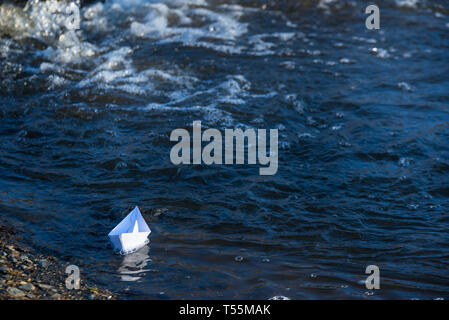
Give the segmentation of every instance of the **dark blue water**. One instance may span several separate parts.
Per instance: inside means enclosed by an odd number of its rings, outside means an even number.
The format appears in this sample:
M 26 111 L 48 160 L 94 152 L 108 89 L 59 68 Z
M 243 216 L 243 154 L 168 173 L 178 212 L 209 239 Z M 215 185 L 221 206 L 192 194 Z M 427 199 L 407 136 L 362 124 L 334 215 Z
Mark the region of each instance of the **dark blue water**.
M 82 277 L 87 277 L 127 298 L 269 298 L 280 294 L 292 299 L 379 298 L 449 298 L 449 74 L 449 9 L 447 1 L 377 1 L 381 14 L 381 30 L 365 29 L 365 3 L 350 1 L 248 1 L 178 0 L 174 1 L 110 0 L 82 7 L 81 30 L 70 33 L 56 14 L 57 3 L 33 1 L 24 9 L 0 5 L 0 211 L 4 220 L 21 228 L 34 246 L 80 266 Z M 259 176 L 259 165 L 173 165 L 170 161 L 170 132 L 177 128 L 191 129 L 193 120 L 201 120 L 203 128 L 279 128 L 279 169 L 275 176 Z M 135 254 L 124 257 L 114 254 L 106 236 L 109 231 L 137 204 L 151 228 L 150 244 Z M 380 266 L 381 290 L 371 291 L 364 288 L 365 269 L 370 263 Z

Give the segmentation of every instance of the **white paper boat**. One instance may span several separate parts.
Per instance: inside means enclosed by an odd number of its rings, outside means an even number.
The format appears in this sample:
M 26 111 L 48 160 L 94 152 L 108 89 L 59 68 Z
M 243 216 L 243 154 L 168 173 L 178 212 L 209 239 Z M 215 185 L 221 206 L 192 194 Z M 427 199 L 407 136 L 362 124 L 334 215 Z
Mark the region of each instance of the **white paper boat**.
M 148 237 L 151 231 L 141 214 L 137 206 L 108 234 L 114 248 L 121 254 L 128 254 L 136 251 L 144 246 L 149 242 Z

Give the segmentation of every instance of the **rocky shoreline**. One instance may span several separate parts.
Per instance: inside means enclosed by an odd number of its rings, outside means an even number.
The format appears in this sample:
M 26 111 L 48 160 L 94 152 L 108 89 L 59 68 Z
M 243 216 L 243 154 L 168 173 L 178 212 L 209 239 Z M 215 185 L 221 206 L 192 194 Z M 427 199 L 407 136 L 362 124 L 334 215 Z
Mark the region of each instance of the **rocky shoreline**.
M 66 288 L 65 281 L 69 275 L 65 273 L 66 268 L 69 264 L 61 261 L 55 257 L 42 254 L 24 244 L 22 238 L 10 227 L 4 225 L 0 225 L 0 300 L 10 299 L 19 300 L 81 300 L 85 299 L 96 300 L 109 300 L 117 298 L 114 294 L 105 289 L 96 287 L 94 284 L 81 280 L 80 289 L 76 290 L 70 290 Z

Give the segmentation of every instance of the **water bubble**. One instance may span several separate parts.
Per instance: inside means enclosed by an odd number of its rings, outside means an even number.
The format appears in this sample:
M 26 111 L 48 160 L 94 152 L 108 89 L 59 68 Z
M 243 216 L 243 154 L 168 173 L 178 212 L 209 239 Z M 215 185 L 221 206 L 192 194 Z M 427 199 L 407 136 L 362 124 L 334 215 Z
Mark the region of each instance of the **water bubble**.
M 354 61 L 347 58 L 343 58 L 339 60 L 339 63 L 342 64 L 350 64 L 354 63 Z
M 412 91 L 411 87 L 408 83 L 404 82 L 401 82 L 397 84 L 398 88 L 405 91 L 410 91 L 408 92 Z
M 399 166 L 406 167 L 410 165 L 413 161 L 413 159 L 408 157 L 404 157 L 399 159 L 398 164 Z
M 115 165 L 115 169 L 119 169 L 126 168 L 127 166 L 126 162 L 122 161 L 120 161 Z
M 281 131 L 285 130 L 286 128 L 283 124 L 279 124 L 277 127 L 278 130 Z
M 342 129 L 343 125 L 342 124 L 338 124 L 333 126 L 330 128 L 334 131 L 337 131 L 341 129 Z
M 294 102 L 295 100 L 296 102 L 297 96 L 296 94 L 286 94 L 284 98 L 286 102 L 290 104 Z
M 385 59 L 389 57 L 391 57 L 390 56 L 389 52 L 386 49 L 378 48 L 375 47 L 371 49 L 372 54 L 373 53 L 377 55 L 376 56 L 380 58 Z
M 293 106 L 295 110 L 296 111 L 300 114 L 304 114 L 305 108 L 304 104 L 300 101 L 295 101 L 293 104 Z
M 298 136 L 299 139 L 308 138 L 314 138 L 315 136 L 309 133 L 299 133 Z
M 285 69 L 290 70 L 294 70 L 296 66 L 294 62 L 290 61 L 286 61 L 279 64 L 285 68 Z
M 411 58 L 412 57 L 412 53 L 408 52 L 407 52 L 403 54 L 403 58 L 406 59 Z
M 428 193 L 424 193 L 423 196 L 425 199 L 433 199 L 433 196 Z

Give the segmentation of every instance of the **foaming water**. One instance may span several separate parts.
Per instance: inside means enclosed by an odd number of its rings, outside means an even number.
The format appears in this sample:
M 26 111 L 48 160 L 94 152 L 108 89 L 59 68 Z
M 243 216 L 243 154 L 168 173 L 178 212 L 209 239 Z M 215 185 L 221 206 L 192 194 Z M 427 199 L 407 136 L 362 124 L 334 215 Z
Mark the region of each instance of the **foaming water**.
M 448 79 L 447 75 L 449 10 L 445 1 L 381 1 L 381 30 L 366 31 L 364 7 L 354 1 L 258 1 L 178 0 L 174 1 L 114 0 L 92 3 L 81 8 L 81 30 L 68 30 L 67 2 L 32 0 L 23 8 L 0 4 L 0 208 L 4 218 L 29 230 L 33 244 L 81 267 L 82 273 L 128 298 L 250 298 L 271 299 L 326 298 L 448 298 L 449 283 L 444 272 L 448 259 L 447 215 L 449 162 L 448 143 Z M 173 166 L 170 161 L 170 132 L 177 127 L 191 129 L 193 120 L 201 120 L 203 128 L 277 128 L 279 132 L 279 170 L 274 177 L 259 177 L 257 166 Z M 127 257 L 114 255 L 105 234 L 136 204 L 152 228 L 150 245 Z M 368 264 L 377 264 L 381 271 L 381 291 L 371 291 L 364 288 L 365 269 Z

